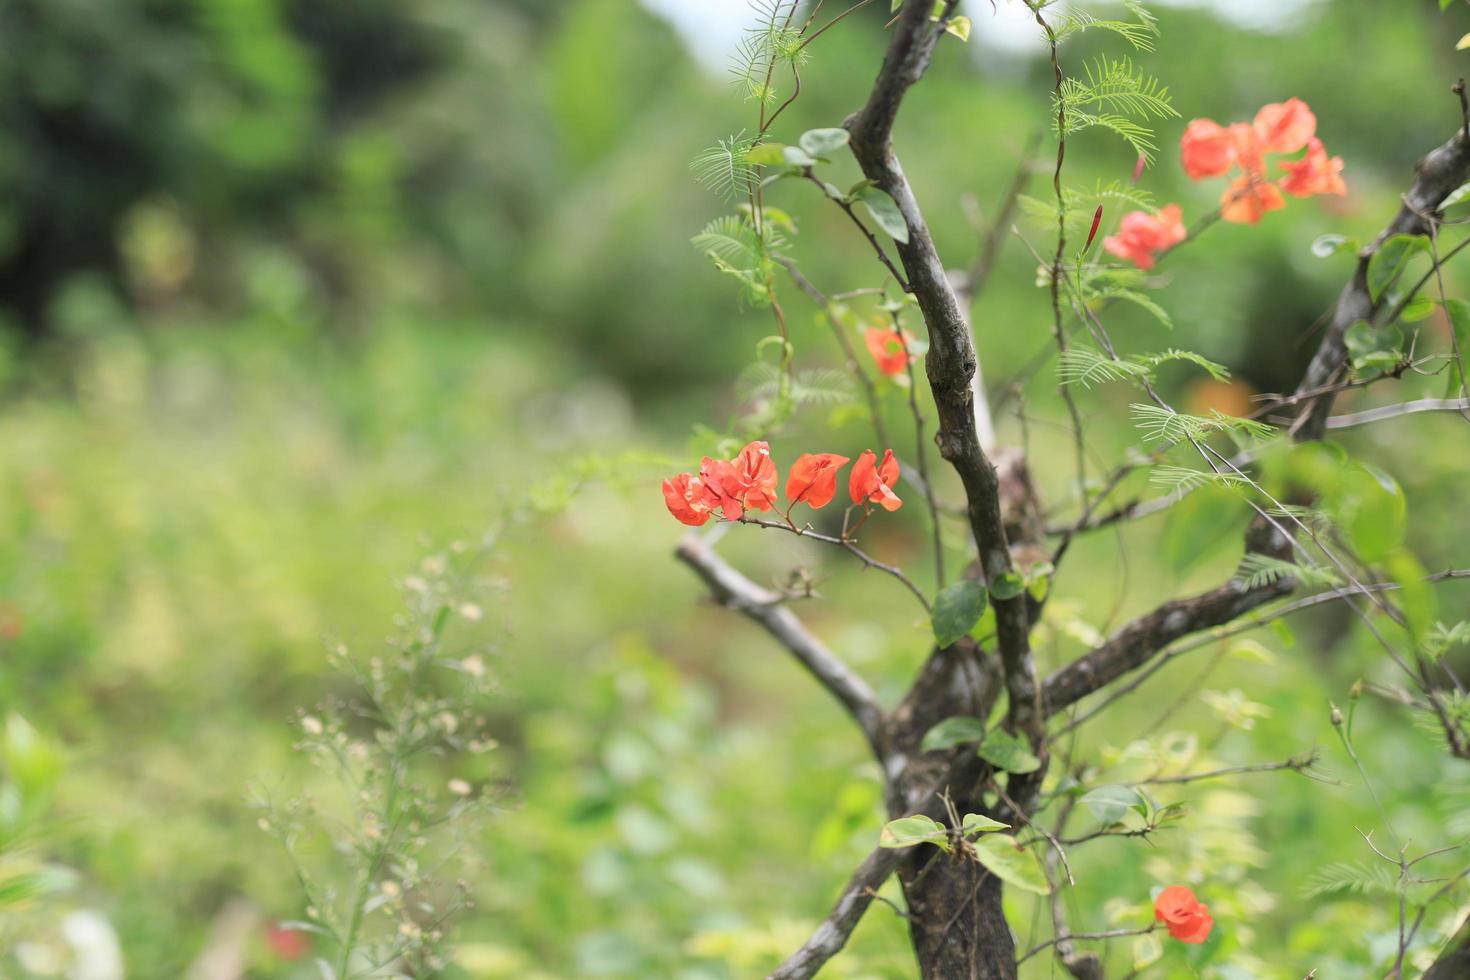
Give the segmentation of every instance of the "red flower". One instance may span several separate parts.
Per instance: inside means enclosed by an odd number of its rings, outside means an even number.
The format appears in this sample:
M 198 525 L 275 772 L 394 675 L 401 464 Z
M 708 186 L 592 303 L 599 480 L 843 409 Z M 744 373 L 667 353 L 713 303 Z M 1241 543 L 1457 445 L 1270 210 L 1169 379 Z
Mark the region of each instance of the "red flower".
M 1221 218 L 1228 222 L 1257 224 L 1265 213 L 1285 207 L 1285 200 L 1277 186 L 1257 178 L 1241 177 L 1234 180 L 1221 199 Z
M 1154 216 L 1140 210 L 1129 213 L 1121 221 L 1119 234 L 1104 239 L 1104 248 L 1112 254 L 1131 260 L 1141 269 L 1147 270 L 1155 264 L 1156 255 L 1176 245 L 1186 237 L 1187 232 L 1181 220 L 1181 209 L 1176 203 L 1160 209 Z
M 1225 174 L 1235 161 L 1235 141 L 1229 130 L 1210 119 L 1194 119 L 1186 127 L 1180 141 L 1181 161 L 1189 177 L 1194 180 Z
M 850 475 L 849 490 L 853 503 L 874 502 L 891 512 L 900 508 L 903 502 L 891 491 L 900 476 L 899 466 L 890 448 L 885 453 L 882 463 L 875 466 L 876 458 L 872 450 L 865 450 L 854 465 Z
M 773 508 L 777 493 L 777 471 L 766 441 L 755 441 L 746 445 L 732 461 L 719 461 L 705 458 L 701 467 L 700 476 L 716 495 L 727 519 L 738 520 L 745 510 L 767 511 Z
M 1316 118 L 1308 106 L 1301 99 L 1293 97 L 1281 103 L 1273 103 L 1262 107 L 1255 116 L 1253 127 L 1265 151 L 1275 153 L 1293 153 L 1299 151 L 1315 134 Z
M 686 525 L 700 526 L 706 523 L 713 508 L 720 505 L 720 499 L 700 478 L 687 473 L 682 473 L 663 482 L 662 487 L 666 505 L 672 515 Z
M 266 927 L 265 938 L 267 944 L 278 958 L 289 961 L 300 959 L 310 951 L 310 938 L 306 932 L 284 927 L 276 922 Z
M 1213 926 L 1213 920 L 1206 906 L 1199 902 L 1190 888 L 1176 885 L 1164 888 L 1157 896 L 1154 903 L 1156 920 L 1164 923 L 1170 935 L 1181 942 L 1193 944 L 1202 943 L 1206 940 Z
M 894 376 L 904 373 L 910 360 L 908 347 L 915 338 L 906 330 L 898 333 L 891 329 L 880 327 L 870 327 L 865 331 L 864 338 L 868 349 L 872 355 L 880 372 L 885 375 Z
M 1247 175 L 1262 180 L 1265 173 L 1265 154 L 1267 150 L 1254 127 L 1244 123 L 1232 123 L 1228 131 L 1231 138 L 1235 162 Z
M 1303 197 L 1319 194 L 1346 194 L 1345 184 L 1340 175 L 1343 168 L 1342 157 L 1328 157 L 1321 141 L 1313 135 L 1307 145 L 1307 152 L 1299 161 L 1281 161 L 1280 165 L 1288 174 L 1281 182 L 1281 188 L 1294 196 Z
M 816 454 L 803 454 L 792 464 L 786 486 L 786 497 L 792 505 L 802 501 L 814 509 L 821 508 L 831 501 L 836 491 L 836 481 L 839 469 L 850 461 L 848 457 L 830 453 Z

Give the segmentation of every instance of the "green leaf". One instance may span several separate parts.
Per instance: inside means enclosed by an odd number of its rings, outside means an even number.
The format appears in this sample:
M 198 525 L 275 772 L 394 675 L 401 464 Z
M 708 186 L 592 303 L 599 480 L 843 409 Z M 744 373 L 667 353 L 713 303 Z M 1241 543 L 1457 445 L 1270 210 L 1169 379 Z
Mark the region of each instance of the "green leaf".
M 1430 244 L 1426 235 L 1391 235 L 1370 258 L 1366 277 L 1371 299 L 1376 302 L 1388 286 L 1397 278 L 1414 255 L 1428 250 Z
M 1023 774 L 1035 771 L 1040 768 L 1041 762 L 1029 749 L 1024 741 L 1008 732 L 997 728 L 987 734 L 978 751 L 980 757 L 998 768 L 1014 774 Z
M 1050 894 L 1051 888 L 1033 854 L 1020 846 L 1014 837 L 1002 834 L 989 834 L 978 839 L 974 844 L 976 860 L 1003 881 L 1019 889 L 1041 895 Z
M 849 140 L 849 133 L 843 128 L 820 128 L 806 131 L 799 139 L 800 147 L 813 157 L 823 157 L 847 145 Z
M 948 647 L 971 631 L 985 611 L 987 596 L 986 587 L 980 582 L 966 579 L 952 584 L 939 592 L 935 599 L 932 615 L 932 626 L 936 642 L 941 648 Z
M 782 154 L 784 162 L 793 166 L 804 167 L 815 165 L 818 161 L 801 146 L 788 146 L 783 147 Z
M 906 244 L 909 240 L 909 233 L 907 225 L 897 204 L 888 193 L 875 186 L 868 185 L 860 188 L 856 194 L 857 199 L 862 202 L 874 220 L 881 228 L 898 241 Z
M 1025 587 L 1025 581 L 1018 573 L 1011 571 L 995 577 L 991 583 L 991 591 L 995 598 L 1001 600 L 1009 600 L 1021 594 Z
M 988 833 L 1008 829 L 1009 825 L 996 821 L 989 817 L 982 814 L 971 813 L 964 816 L 961 826 L 962 832 L 967 836 L 979 833 Z
M 945 719 L 924 733 L 924 739 L 919 745 L 919 752 L 936 752 L 941 749 L 950 749 L 968 742 L 978 742 L 985 738 L 985 722 L 967 715 L 955 715 Z
M 965 16 L 955 16 L 950 18 L 945 27 L 945 31 L 964 42 L 968 41 L 971 31 L 971 20 Z
M 891 849 L 912 847 L 927 843 L 935 844 L 947 852 L 951 849 L 946 828 L 940 823 L 925 815 L 919 814 L 891 821 L 885 825 L 880 833 L 879 846 Z
M 1411 634 L 1417 639 L 1426 636 L 1433 627 L 1437 610 L 1437 597 L 1431 584 L 1425 580 L 1425 569 L 1415 556 L 1406 548 L 1398 548 L 1382 561 L 1389 576 L 1400 584 L 1400 588 L 1394 595 L 1394 600 L 1403 613 Z
M 1431 315 L 1435 307 L 1435 301 L 1425 296 L 1418 296 L 1405 305 L 1399 316 L 1400 321 L 1412 323 L 1425 319 Z
M 785 163 L 783 153 L 786 145 L 779 143 L 763 143 L 752 148 L 745 154 L 745 162 L 752 166 L 769 166 L 780 165 Z
M 1362 559 L 1372 562 L 1384 558 L 1402 542 L 1406 523 L 1406 501 L 1402 490 L 1393 478 L 1379 469 L 1362 464 L 1355 464 L 1344 471 L 1339 498 L 1334 502 L 1342 529 Z
M 1463 357 L 1470 349 L 1470 303 L 1459 299 L 1449 299 L 1445 306 L 1454 334 L 1457 348 Z M 1446 397 L 1458 396 L 1462 387 L 1462 364 L 1453 362 L 1450 367 Z
M 1394 323 L 1378 329 L 1366 321 L 1360 320 L 1353 324 L 1344 335 L 1344 340 L 1352 360 L 1353 366 L 1361 372 L 1392 369 L 1400 360 L 1403 341 L 1402 330 Z
M 1109 784 L 1096 788 L 1082 797 L 1081 801 L 1102 825 L 1110 826 L 1123 820 L 1126 814 L 1145 805 L 1136 789 L 1130 786 L 1119 784 Z

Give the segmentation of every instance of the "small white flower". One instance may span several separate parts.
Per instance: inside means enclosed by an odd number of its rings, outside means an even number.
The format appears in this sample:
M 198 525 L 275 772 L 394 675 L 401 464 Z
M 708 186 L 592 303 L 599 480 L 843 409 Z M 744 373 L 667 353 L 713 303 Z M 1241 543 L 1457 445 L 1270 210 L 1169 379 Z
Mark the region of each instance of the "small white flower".
M 465 780 L 456 778 L 449 781 L 448 788 L 450 792 L 461 797 L 470 795 L 472 791 L 472 786 Z
M 323 734 L 324 729 L 323 722 L 314 716 L 308 715 L 301 719 L 301 727 L 307 734 L 315 736 Z
M 460 615 L 466 620 L 472 622 L 479 622 L 483 617 L 483 610 L 479 605 L 472 602 L 465 602 L 459 608 Z

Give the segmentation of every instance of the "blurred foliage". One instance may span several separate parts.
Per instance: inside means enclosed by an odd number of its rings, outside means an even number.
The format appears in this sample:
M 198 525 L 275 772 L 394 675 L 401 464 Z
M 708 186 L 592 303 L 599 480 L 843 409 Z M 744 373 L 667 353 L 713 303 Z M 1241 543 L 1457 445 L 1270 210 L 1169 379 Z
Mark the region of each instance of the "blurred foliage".
M 745 406 L 733 380 L 770 328 L 687 243 L 720 207 L 691 180 L 688 160 L 749 122 L 724 77 L 693 62 L 669 24 L 627 0 L 415 0 L 0 0 L 0 432 L 0 866 L 0 914 L 31 942 L 6 948 L 3 971 L 39 977 L 113 937 L 132 977 L 182 977 L 243 900 L 270 922 L 305 915 L 288 866 L 245 802 L 248 782 L 313 786 L 314 772 L 293 753 L 295 710 L 337 693 L 320 638 L 371 646 L 391 630 L 398 577 L 448 540 L 477 537 L 511 509 L 517 520 L 500 561 L 511 621 L 491 725 L 502 746 L 484 775 L 503 789 L 502 811 L 487 823 L 452 976 L 717 978 L 755 976 L 798 943 L 875 837 L 882 813 L 877 779 L 838 712 L 746 624 L 703 604 L 697 584 L 667 557 L 675 534 L 652 487 L 697 417 L 718 425 Z M 1322 609 L 1244 643 L 1207 647 L 1091 729 L 1116 780 L 1158 767 L 1274 761 L 1321 745 L 1333 785 L 1276 773 L 1191 795 L 1191 816 L 1148 850 L 1108 840 L 1078 855 L 1075 921 L 1117 929 L 1144 923 L 1151 885 L 1189 880 L 1212 907 L 1236 977 L 1364 976 L 1393 958 L 1394 899 L 1369 889 L 1305 890 L 1326 866 L 1370 859 L 1355 829 L 1379 818 L 1331 733 L 1327 705 L 1359 677 L 1393 678 L 1342 610 Z M 1428 2 L 1306 4 L 1277 31 L 1248 31 L 1195 6 L 1161 6 L 1162 44 L 1146 61 L 1185 117 L 1246 118 L 1262 103 L 1298 94 L 1316 110 L 1323 139 L 1347 160 L 1348 198 L 1303 204 L 1254 228 L 1218 227 L 1171 264 L 1162 291 L 1173 333 L 1139 311 L 1116 318 L 1128 349 L 1191 348 L 1232 368 L 1228 387 L 1182 367 L 1160 371 L 1166 394 L 1208 409 L 1293 384 L 1351 258 L 1312 255 L 1319 234 L 1369 238 L 1393 211 L 1416 158 L 1453 131 L 1470 11 Z M 973 3 L 970 45 L 950 44 L 905 106 L 896 137 L 943 256 L 967 264 L 981 233 L 967 215 L 993 216 L 1030 134 L 1046 124 L 1050 75 L 1041 51 L 987 46 L 988 3 Z M 1049 666 L 1157 597 L 1220 581 L 1237 559 L 1244 509 L 1206 490 L 1159 519 L 1075 544 L 1036 645 Z M 820 587 L 803 614 L 892 700 L 926 652 L 929 630 L 900 589 L 804 542 L 733 535 L 727 550 L 761 582 L 809 568 Z M 1355 431 L 1342 440 L 1398 476 L 1407 502 L 1407 538 L 1426 569 L 1462 560 L 1464 423 L 1441 416 Z M 1403 836 L 1427 842 L 1470 833 L 1464 777 L 1393 705 L 1368 698 L 1359 710 L 1356 746 Z M 987 377 L 997 392 L 1051 342 L 1033 257 L 1012 239 L 973 314 Z M 837 124 L 863 99 L 882 54 L 881 9 L 828 34 L 778 138 Z M 868 246 L 805 186 L 786 189 L 802 266 L 829 293 L 867 284 Z M 1022 380 L 1027 426 L 1010 410 L 999 418 L 1003 439 L 1028 437 L 1043 497 L 1065 501 L 1071 477 L 1050 367 Z M 875 906 L 832 976 L 912 976 L 904 923 Z M 1134 159 L 1117 141 L 1082 133 L 1068 153 L 1075 183 L 1127 178 Z M 1100 392 L 1089 450 L 1110 460 L 1135 441 L 1122 392 Z M 1216 189 L 1189 185 L 1167 151 L 1142 184 L 1195 217 L 1214 207 Z M 799 365 L 835 366 L 828 325 L 797 297 L 789 304 Z M 241 953 L 252 976 L 315 977 L 259 928 Z M 1184 952 L 1112 946 L 1113 966 L 1187 976 Z M 885 560 L 904 562 L 924 525 L 913 507 L 871 541 Z M 806 409 L 838 446 L 864 438 L 851 410 Z M 1045 921 L 1044 909 L 1016 896 L 1013 922 Z M 886 388 L 890 429 L 904 431 L 901 393 Z M 1461 618 L 1464 594 L 1443 591 L 1441 616 Z M 1425 924 L 1430 936 L 1454 927 L 1448 908 Z

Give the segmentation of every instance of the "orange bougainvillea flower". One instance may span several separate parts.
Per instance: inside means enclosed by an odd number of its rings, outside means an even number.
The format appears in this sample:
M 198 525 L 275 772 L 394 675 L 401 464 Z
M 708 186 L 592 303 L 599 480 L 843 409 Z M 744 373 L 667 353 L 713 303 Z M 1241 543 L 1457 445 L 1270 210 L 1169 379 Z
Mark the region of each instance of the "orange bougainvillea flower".
M 1195 944 L 1205 942 L 1214 923 L 1207 907 L 1199 902 L 1190 888 L 1176 885 L 1164 888 L 1154 900 L 1156 920 L 1164 923 L 1170 935 L 1181 942 Z
M 888 376 L 900 375 L 905 371 L 910 361 L 909 346 L 914 339 L 907 330 L 897 333 L 892 329 L 881 327 L 869 327 L 864 334 L 865 342 L 881 373 Z
M 825 506 L 835 496 L 838 471 L 851 460 L 847 457 L 831 453 L 803 454 L 792 464 L 786 485 L 786 497 L 791 504 L 804 503 L 815 509 Z
M 1153 267 L 1157 255 L 1184 240 L 1187 232 L 1181 220 L 1181 210 L 1178 204 L 1170 204 L 1152 215 L 1142 211 L 1135 211 L 1123 216 L 1118 234 L 1104 239 L 1104 248 L 1112 254 L 1133 261 L 1138 268 L 1146 270 Z
M 701 478 L 687 473 L 682 473 L 663 481 L 662 488 L 667 508 L 675 518 L 686 525 L 701 526 L 707 522 L 711 511 L 721 503 L 720 499 L 704 482 Z
M 1187 174 L 1193 181 L 1226 174 L 1235 161 L 1235 141 L 1229 130 L 1210 119 L 1194 119 L 1186 127 L 1180 141 L 1181 161 Z
M 1281 188 L 1288 193 L 1300 197 L 1322 194 L 1346 194 L 1346 187 L 1341 175 L 1343 164 L 1341 157 L 1328 157 L 1325 148 L 1320 140 L 1314 136 L 1307 142 L 1307 153 L 1298 161 L 1281 161 L 1280 165 L 1288 174 L 1280 183 Z
M 1262 107 L 1255 116 L 1253 128 L 1265 152 L 1278 153 L 1296 153 L 1315 135 L 1316 118 L 1305 102 L 1298 98 L 1292 97 L 1281 103 L 1273 103 Z
M 870 450 L 865 450 L 854 465 L 850 476 L 849 487 L 850 497 L 854 503 L 870 502 L 877 503 L 889 512 L 898 510 L 903 503 L 891 489 L 899 480 L 900 468 L 890 448 L 885 454 L 881 464 L 875 465 L 877 456 Z
M 701 466 L 700 477 L 718 499 L 725 517 L 730 520 L 739 520 L 745 510 L 767 511 L 773 508 L 776 500 L 778 474 L 767 443 L 763 441 L 755 441 L 748 444 L 731 460 L 713 460 L 706 457 Z
M 1249 176 L 1263 180 L 1265 172 L 1265 157 L 1266 149 L 1254 127 L 1244 123 L 1232 123 L 1228 131 L 1231 138 L 1235 163 Z
M 1285 207 L 1285 201 L 1279 188 L 1258 178 L 1241 177 L 1234 180 L 1221 199 L 1221 218 L 1227 222 L 1257 224 L 1266 212 L 1277 210 Z

